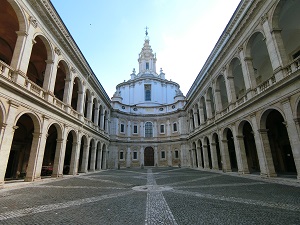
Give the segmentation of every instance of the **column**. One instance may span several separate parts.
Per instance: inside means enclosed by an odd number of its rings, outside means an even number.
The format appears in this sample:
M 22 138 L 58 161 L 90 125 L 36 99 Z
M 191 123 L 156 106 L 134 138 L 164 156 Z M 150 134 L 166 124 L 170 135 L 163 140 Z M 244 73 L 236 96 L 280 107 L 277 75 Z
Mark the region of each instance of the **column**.
M 90 167 L 90 171 L 93 172 L 95 171 L 96 157 L 96 147 L 95 142 L 93 146 L 92 144 L 91 151 L 91 156 Z
M 2 131 L 2 137 L 0 149 L 0 185 L 1 187 L 4 183 L 4 179 L 5 175 L 11 147 L 14 135 L 15 129 L 17 129 L 17 128 L 14 124 L 18 109 L 18 105 L 10 101 L 8 111 L 6 123 L 4 126 L 5 127 Z
M 199 124 L 198 123 L 198 111 L 196 107 L 196 105 L 195 105 L 193 110 L 194 120 L 195 128 L 199 127 L 201 125 Z
M 140 165 L 143 166 L 144 166 L 144 149 L 142 145 L 140 148 Z
M 93 104 L 92 98 L 91 96 L 88 100 L 87 109 L 87 114 L 86 118 L 89 120 L 91 120 L 92 116 L 92 107 L 93 109 L 92 104 L 93 106 L 92 102 Z
M 197 146 L 196 149 L 197 153 L 198 167 L 199 169 L 201 167 L 202 169 L 202 161 L 201 150 L 201 146 Z
M 259 132 L 256 118 L 255 114 L 251 114 L 253 115 L 250 115 L 251 119 L 251 124 L 253 129 L 253 133 L 255 142 L 256 149 L 257 151 L 260 168 L 260 170 L 261 176 L 265 177 L 269 177 L 270 175 L 270 169 L 274 172 L 275 172 L 273 164 L 273 162 L 269 165 L 267 160 L 266 159 L 265 153 L 263 149 L 263 144 L 260 133 Z M 272 169 L 273 167 L 273 171 Z
M 219 136 L 221 141 L 220 142 L 220 149 L 222 161 L 222 168 L 224 172 L 230 172 L 232 171 L 231 166 L 229 154 L 228 147 L 228 141 L 225 139 L 223 139 L 223 134 L 222 136 L 219 132 L 218 136 Z
M 297 130 L 296 123 L 294 122 L 292 109 L 291 106 L 290 101 L 291 100 L 287 99 L 285 101 L 281 103 L 283 107 L 283 109 L 286 119 L 286 125 L 289 138 L 291 147 L 292 149 L 294 159 L 296 168 L 297 170 L 297 175 L 298 173 L 297 179 L 300 179 L 300 142 L 299 135 Z
M 71 109 L 71 104 L 73 88 L 73 80 L 71 78 L 67 78 L 66 80 L 65 78 L 65 85 L 64 92 L 63 101 L 67 106 L 65 108 L 66 112 L 69 113 L 70 113 Z
M 99 111 L 99 107 L 97 106 L 95 106 L 94 113 L 94 121 L 91 122 L 95 123 L 93 124 L 97 126 L 98 124 Z
M 57 72 L 58 65 L 57 57 L 55 57 L 55 59 L 54 60 L 48 59 L 44 62 L 46 62 L 46 67 L 44 79 L 43 86 L 43 88 L 47 91 L 45 96 L 45 100 L 51 103 L 53 102 L 55 81 Z M 56 54 L 54 55 L 56 56 Z
M 205 105 L 206 103 L 206 107 L 208 120 L 212 118 L 213 117 L 212 113 L 211 100 L 208 95 L 207 93 L 206 95 L 206 99 L 205 97 L 206 100 Z
M 66 142 L 66 137 L 65 137 L 61 139 L 56 140 L 58 141 L 57 142 L 55 154 L 52 177 L 62 177 L 63 175 L 63 170 L 65 154 Z
M 233 76 L 228 74 L 228 66 L 226 66 L 223 68 L 224 80 L 225 78 L 226 91 L 227 93 L 229 106 L 233 104 L 236 100 L 236 95 L 235 91 L 234 84 Z
M 89 150 L 89 141 L 87 145 L 86 143 L 83 147 L 82 163 L 81 168 L 81 172 L 87 173 L 88 171 L 88 166 Z
M 77 110 L 79 114 L 83 115 L 84 112 L 83 112 L 84 96 L 84 92 L 82 91 L 78 91 L 78 95 L 77 106 Z
M 273 30 L 271 32 L 272 37 L 274 41 L 274 45 L 278 53 L 279 61 L 283 67 L 289 63 L 289 59 L 287 57 L 286 51 L 284 45 L 281 34 L 281 29 L 277 28 L 273 28 Z
M 253 85 L 253 83 L 252 85 L 250 72 L 249 70 L 251 69 L 252 76 L 254 75 L 254 71 L 253 66 L 250 68 L 248 68 L 248 63 L 247 65 L 244 53 L 243 48 L 241 45 L 238 49 L 240 58 L 241 59 L 240 61 L 243 75 L 246 91 L 248 99 L 252 97 L 251 91 L 250 93 L 252 87 L 253 89 L 256 85 L 257 84 Z M 252 65 L 252 60 L 251 63 Z M 249 61 L 249 58 L 248 59 Z
M 215 80 L 214 85 L 215 98 L 215 102 L 216 110 L 215 108 L 216 114 L 220 112 L 222 109 L 221 94 L 220 92 L 222 91 L 218 88 L 217 87 L 216 81 Z
M 69 174 L 74 175 L 76 175 L 78 172 L 78 163 L 80 151 L 80 141 L 74 141 L 72 145 L 72 150 L 70 166 L 70 170 Z
M 202 106 L 201 102 L 199 102 L 199 111 L 200 115 L 199 113 L 200 119 L 200 125 L 201 125 L 205 122 L 204 119 L 204 113 L 203 104 Z
M 47 116 L 43 116 L 43 120 L 41 129 L 43 133 L 39 134 L 35 134 L 39 136 L 39 143 L 36 149 L 31 149 L 30 157 L 31 157 L 35 155 L 37 156 L 35 157 L 28 159 L 32 161 L 28 162 L 28 168 L 30 164 L 32 166 L 36 165 L 36 168 L 29 169 L 27 168 L 28 177 L 28 181 L 36 180 L 41 178 L 41 171 L 44 157 L 44 153 L 47 139 L 48 135 L 49 118 Z
M 131 149 L 129 145 L 127 148 L 126 161 L 126 167 L 129 168 L 131 167 L 132 159 L 131 153 Z
M 216 143 L 213 143 L 210 139 L 211 158 L 212 160 L 212 169 L 217 170 L 219 170 L 218 163 L 217 152 L 216 147 Z

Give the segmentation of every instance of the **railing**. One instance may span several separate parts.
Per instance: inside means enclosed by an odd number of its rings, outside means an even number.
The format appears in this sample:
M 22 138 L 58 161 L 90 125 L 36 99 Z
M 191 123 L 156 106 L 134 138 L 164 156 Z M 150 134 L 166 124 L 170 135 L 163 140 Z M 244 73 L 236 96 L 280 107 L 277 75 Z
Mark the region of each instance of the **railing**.
M 254 91 L 255 95 L 259 94 L 263 92 L 272 86 L 276 83 L 276 79 L 275 76 L 272 76 L 271 78 L 265 81 L 261 84 L 257 86 L 258 87 L 254 89 Z
M 10 79 L 10 80 L 12 79 L 12 75 L 14 71 L 13 68 L 12 68 L 8 65 L 2 61 L 0 59 L 0 74 L 5 77 Z
M 300 57 L 297 58 L 287 66 L 285 68 L 286 75 L 290 75 L 295 72 L 299 70 L 300 68 Z
M 45 98 L 45 90 L 36 84 L 32 81 L 28 79 L 26 79 L 25 84 L 26 89 L 38 96 L 42 98 Z

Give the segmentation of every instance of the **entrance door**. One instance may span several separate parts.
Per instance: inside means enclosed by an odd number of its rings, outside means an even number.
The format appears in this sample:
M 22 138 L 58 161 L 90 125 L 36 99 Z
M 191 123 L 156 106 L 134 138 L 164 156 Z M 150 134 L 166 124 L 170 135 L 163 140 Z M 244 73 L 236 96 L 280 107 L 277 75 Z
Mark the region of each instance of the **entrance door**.
M 144 166 L 154 166 L 154 149 L 151 147 L 146 147 L 144 151 Z

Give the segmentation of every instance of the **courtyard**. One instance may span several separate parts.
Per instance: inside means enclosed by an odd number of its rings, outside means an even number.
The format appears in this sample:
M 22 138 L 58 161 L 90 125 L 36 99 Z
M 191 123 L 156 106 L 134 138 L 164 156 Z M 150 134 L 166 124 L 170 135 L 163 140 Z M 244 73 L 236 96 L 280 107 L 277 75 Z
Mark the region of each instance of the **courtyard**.
M 69 176 L 59 179 L 47 178 L 37 182 L 28 183 L 20 182 L 6 183 L 0 191 L 0 224 L 103 224 L 107 225 L 122 224 L 148 224 L 243 224 L 300 224 L 300 185 L 295 180 L 279 178 L 271 179 L 264 179 L 254 175 L 239 175 L 232 173 L 213 172 L 183 168 L 166 168 L 146 167 L 142 169 L 106 170 L 99 172 Z

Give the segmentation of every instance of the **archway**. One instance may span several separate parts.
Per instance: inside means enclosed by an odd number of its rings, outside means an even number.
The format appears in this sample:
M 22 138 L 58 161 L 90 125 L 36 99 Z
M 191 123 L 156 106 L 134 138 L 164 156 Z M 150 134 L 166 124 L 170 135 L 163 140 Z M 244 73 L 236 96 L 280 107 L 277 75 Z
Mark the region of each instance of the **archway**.
M 194 159 L 195 165 L 193 162 L 194 167 L 197 167 L 195 168 L 199 167 L 198 162 L 198 157 L 196 144 L 194 141 L 192 144 L 192 149 L 194 157 Z
M 207 151 L 208 158 L 209 168 L 212 169 L 212 163 L 211 152 L 210 143 L 208 138 L 204 138 L 206 139 Z
M 19 26 L 19 22 L 16 14 L 15 11 L 9 3 L 8 1 L 1 1 L 0 14 L 0 60 L 9 65 L 11 64 L 11 62 L 17 39 L 17 36 L 16 31 L 20 30 Z
M 101 169 L 106 169 L 107 168 L 106 161 L 106 145 L 104 144 L 102 148 L 101 164 Z
M 227 90 L 225 82 L 225 79 L 223 75 L 220 75 L 217 79 L 216 85 L 216 89 L 219 91 L 216 91 L 216 94 L 220 96 L 218 97 L 221 103 L 220 108 L 222 110 L 223 110 L 228 107 L 229 102 L 228 101 Z
M 27 170 L 31 149 L 32 142 L 33 138 L 33 134 L 35 130 L 34 123 L 32 119 L 28 114 L 23 114 L 18 120 L 16 125 L 17 129 L 15 130 L 13 139 L 10 152 L 9 159 L 7 164 L 5 178 L 6 180 L 17 179 L 24 179 L 26 176 Z
M 56 126 L 53 123 L 48 130 L 48 134 L 45 147 L 43 162 L 41 172 L 41 176 L 51 176 L 53 171 L 53 167 L 55 156 L 56 149 L 57 145 L 58 134 Z
M 270 145 L 273 161 L 276 173 L 296 173 L 296 169 L 293 155 L 286 127 L 283 116 L 276 110 L 271 110 L 268 114 L 266 120 L 266 128 L 268 131 L 268 137 Z
M 100 170 L 101 168 L 101 145 L 100 141 L 98 141 L 96 149 L 96 161 L 95 166 L 96 170 Z
M 230 72 L 233 77 L 234 85 L 234 91 L 236 99 L 234 99 L 232 100 L 235 101 L 238 99 L 239 99 L 245 95 L 246 91 L 246 89 L 243 75 L 241 63 L 239 59 L 238 58 L 234 58 L 231 62 L 229 68 Z
M 151 147 L 146 147 L 144 151 L 144 166 L 154 166 L 154 149 Z
M 256 172 L 260 172 L 260 167 L 258 158 L 257 151 L 255 143 L 255 140 L 252 128 L 249 122 L 245 122 L 243 125 L 243 127 L 242 131 L 245 149 L 247 160 L 249 171 L 251 173 Z
M 67 137 L 67 139 L 65 153 L 64 161 L 63 174 L 69 174 L 70 170 L 72 154 L 74 138 L 73 137 L 73 132 L 75 131 L 70 131 Z
M 213 138 L 212 143 L 215 144 L 216 148 L 217 157 L 218 165 L 219 170 L 222 170 L 222 162 L 220 148 L 218 135 L 215 133 L 212 138 Z
M 78 103 L 78 94 L 81 90 L 82 89 L 80 84 L 80 80 L 77 76 L 74 80 L 73 85 L 72 97 L 71 102 L 71 106 L 74 110 L 78 111 L 78 107 L 77 109 Z
M 85 169 L 83 164 L 83 160 L 84 148 L 87 144 L 87 138 L 84 136 L 83 135 L 81 139 L 80 150 L 79 156 L 78 167 L 78 172 L 86 172 L 84 171 Z
M 63 101 L 65 85 L 66 77 L 67 79 L 67 74 L 69 74 L 68 68 L 67 64 L 63 61 L 60 61 L 57 68 L 56 78 L 55 82 L 54 93 L 55 97 L 59 99 L 61 101 Z
M 234 142 L 233 135 L 230 129 L 227 129 L 226 138 L 227 136 L 228 151 L 230 160 L 231 168 L 233 171 L 237 171 L 238 170 L 237 163 L 235 148 Z

